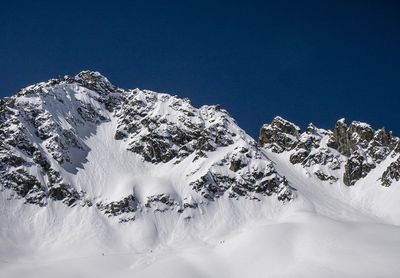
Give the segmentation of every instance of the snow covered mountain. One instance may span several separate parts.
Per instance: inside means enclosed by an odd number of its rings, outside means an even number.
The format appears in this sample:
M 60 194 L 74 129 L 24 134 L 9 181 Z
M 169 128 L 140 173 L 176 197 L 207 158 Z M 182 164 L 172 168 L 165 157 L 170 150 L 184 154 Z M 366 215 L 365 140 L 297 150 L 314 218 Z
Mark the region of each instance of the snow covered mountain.
M 347 125 L 343 119 L 338 121 L 333 131 L 321 129 L 311 125 L 303 132 L 295 125 L 279 117 L 261 128 L 258 142 L 245 133 L 228 113 L 218 106 L 193 107 L 188 99 L 139 89 L 125 90 L 113 85 L 98 72 L 84 71 L 73 77 L 57 78 L 22 89 L 15 95 L 0 101 L 0 206 L 2 211 L 0 218 L 0 272 L 9 277 L 31 276 L 42 277 L 57 271 L 57 276 L 103 277 L 107 276 L 124 277 L 135 275 L 150 277 L 162 274 L 168 277 L 258 277 L 264 274 L 269 277 L 309 277 L 313 275 L 337 277 L 373 277 L 380 273 L 392 278 L 400 275 L 400 268 L 395 264 L 400 257 L 400 156 L 400 140 L 384 129 L 374 130 L 367 124 L 356 122 Z M 359 261 L 348 261 L 355 256 L 378 262 L 374 266 L 361 266 Z
M 284 179 L 277 174 L 271 163 L 259 149 L 255 141 L 239 128 L 227 112 L 216 106 L 205 106 L 198 109 L 192 107 L 189 100 L 137 89 L 125 91 L 112 86 L 105 77 L 93 72 L 82 72 L 74 78 L 55 79 L 23 89 L 15 96 L 3 101 L 2 106 L 1 155 L 2 166 L 1 177 L 2 185 L 12 198 L 23 198 L 26 203 L 45 206 L 51 201 L 60 201 L 69 206 L 79 205 L 88 206 L 94 205 L 107 214 L 117 215 L 153 207 L 176 210 L 180 213 L 187 208 L 195 208 L 200 203 L 214 200 L 226 194 L 231 198 L 242 196 L 257 200 L 264 195 L 274 195 L 282 201 L 292 199 L 292 193 Z

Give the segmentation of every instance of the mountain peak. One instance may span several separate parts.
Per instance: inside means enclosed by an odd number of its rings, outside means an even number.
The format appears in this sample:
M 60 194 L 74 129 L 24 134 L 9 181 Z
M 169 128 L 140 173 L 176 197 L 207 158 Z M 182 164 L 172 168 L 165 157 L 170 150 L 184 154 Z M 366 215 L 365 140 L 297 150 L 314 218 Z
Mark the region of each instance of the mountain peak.
M 279 116 L 276 116 L 270 124 L 264 124 L 260 130 L 259 143 L 260 146 L 268 145 L 272 147 L 277 153 L 283 152 L 285 150 L 289 150 L 293 148 L 297 141 L 300 135 L 301 129 L 296 125 L 286 120 Z
M 111 93 L 118 89 L 118 88 L 111 83 L 107 78 L 100 73 L 96 71 L 92 71 L 87 70 L 83 71 L 82 71 L 75 76 L 74 80 L 80 83 L 87 88 L 100 93 L 103 94 Z
M 107 78 L 99 72 L 98 71 L 84 70 L 75 75 L 75 79 L 82 80 L 84 80 L 88 82 L 101 82 L 106 83 L 111 85 L 111 84 Z
M 290 127 L 290 129 L 299 131 L 301 130 L 298 126 L 291 122 L 287 120 L 280 116 L 275 116 L 272 121 L 271 124 L 271 125 L 275 126 L 279 128 L 288 127 Z

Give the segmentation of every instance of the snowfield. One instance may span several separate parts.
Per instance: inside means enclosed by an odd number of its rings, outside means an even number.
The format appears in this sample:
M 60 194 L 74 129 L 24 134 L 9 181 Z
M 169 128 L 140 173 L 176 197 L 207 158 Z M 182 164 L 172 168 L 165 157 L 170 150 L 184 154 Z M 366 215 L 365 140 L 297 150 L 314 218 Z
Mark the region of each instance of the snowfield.
M 29 174 L 47 186 L 22 196 L 18 195 L 18 181 L 15 187 L 8 186 L 2 175 L 0 193 L 0 277 L 83 277 L 163 277 L 168 278 L 213 277 L 400 277 L 400 182 L 395 180 L 386 188 L 379 183 L 382 173 L 400 156 L 394 152 L 378 163 L 352 186 L 345 185 L 339 177 L 343 176 L 344 166 L 329 168 L 331 164 L 294 164 L 289 161 L 294 151 L 274 152 L 272 148 L 262 148 L 235 123 L 226 112 L 218 107 L 193 108 L 188 102 L 165 94 L 136 90 L 122 93 L 98 73 L 84 72 L 76 77 L 27 87 L 28 93 L 19 96 L 16 103 L 39 109 L 43 120 L 31 125 L 26 119 L 18 126 L 14 117 L 7 131 L 10 138 L 28 134 L 36 151 L 44 157 L 39 163 L 16 146 L 0 148 L 0 161 L 9 161 L 12 154 L 23 158 L 25 162 L 13 158 L 14 165 L 2 166 L 0 174 L 15 173 Z M 126 97 L 117 114 L 104 108 L 109 104 L 102 99 L 110 96 Z M 50 190 L 62 185 L 83 195 L 61 195 L 64 199 L 51 199 Z M 155 139 L 172 144 L 158 153 L 141 147 L 149 141 L 153 148 Z M 324 137 L 311 153 L 326 152 L 328 138 Z M 331 148 L 329 154 L 345 163 L 348 158 Z M 323 181 L 314 174 L 320 170 L 333 178 Z M 171 131 L 182 137 L 171 143 L 169 135 Z M 272 180 L 272 190 L 259 186 Z M 44 171 L 52 168 L 58 180 Z M 296 136 L 287 134 L 288 142 L 297 140 Z M 369 129 L 368 125 L 356 122 L 360 128 Z M 138 111 L 130 111 L 130 100 Z M 200 134 L 209 146 L 197 139 Z M 116 210 L 107 213 L 107 204 Z M 175 156 L 167 161 L 170 150 Z M 31 194 L 41 198 L 27 199 Z M 40 90 L 39 97 L 31 90 Z M 329 132 L 318 130 L 326 137 Z M 59 139 L 60 133 L 69 135 Z M 248 184 L 249 179 L 258 185 Z M 85 123 L 82 115 L 89 118 Z M 127 202 L 121 202 L 131 195 Z
M 316 213 L 311 206 L 300 198 L 285 209 L 278 209 L 277 215 L 267 215 L 271 204 L 260 204 L 256 206 L 244 202 L 235 206 L 223 200 L 207 211 L 207 215 L 200 215 L 193 218 L 193 224 L 183 219 L 169 219 L 172 223 L 168 223 L 156 216 L 151 220 L 125 224 L 111 224 L 100 219 L 93 209 L 77 209 L 69 213 L 58 207 L 51 208 L 54 213 L 38 211 L 35 216 L 17 215 L 7 209 L 2 201 L 2 211 L 14 219 L 7 227 L 2 226 L 1 255 L 1 277 L 48 277 L 52 276 L 65 277 L 203 277 L 398 277 L 400 272 L 400 230 L 398 226 L 376 223 L 367 219 L 360 221 L 339 221 Z M 1 220 L 5 224 L 4 213 Z M 355 216 L 349 213 L 349 218 Z

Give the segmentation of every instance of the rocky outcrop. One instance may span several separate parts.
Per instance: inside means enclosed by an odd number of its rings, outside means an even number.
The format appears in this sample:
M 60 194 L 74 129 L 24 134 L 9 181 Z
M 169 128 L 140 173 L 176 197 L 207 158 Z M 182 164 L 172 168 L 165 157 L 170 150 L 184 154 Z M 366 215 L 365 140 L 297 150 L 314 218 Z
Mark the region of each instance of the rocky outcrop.
M 348 159 L 344 167 L 345 170 L 343 176 L 343 180 L 344 184 L 349 186 L 353 185 L 359 180 L 367 175 L 370 171 L 372 169 L 376 167 L 375 163 L 374 163 L 368 159 L 368 158 L 364 152 L 360 150 L 361 151 L 355 152 L 348 158 Z
M 374 168 L 392 154 L 399 153 L 399 140 L 383 128 L 375 131 L 370 125 L 360 122 L 354 121 L 349 125 L 346 124 L 345 119 L 341 119 L 337 122 L 333 131 L 328 131 L 314 127 L 311 123 L 303 133 L 294 125 L 280 118 L 275 118 L 270 125 L 265 125 L 261 128 L 260 135 L 259 144 L 265 148 L 278 153 L 285 151 L 290 153 L 289 161 L 293 164 L 300 164 L 306 168 L 310 168 L 314 166 L 321 166 L 333 175 L 326 175 L 322 170 L 314 171 L 314 175 L 321 180 L 325 181 L 336 182 L 341 178 L 344 184 L 350 186 L 355 184 L 359 180 L 365 177 Z M 340 170 L 343 169 L 343 174 L 340 178 Z
M 11 189 L 19 198 L 23 198 L 25 201 L 25 203 L 32 204 L 36 204 L 40 206 L 45 205 L 46 192 L 39 181 L 34 176 L 29 174 L 25 170 L 21 168 L 11 172 L 2 172 L 0 180 L 3 188 L 7 189 Z
M 382 162 L 392 151 L 396 152 L 396 146 L 399 142 L 397 138 L 395 138 L 391 132 L 388 132 L 383 128 L 376 131 L 373 138 L 369 143 L 368 148 L 368 154 L 378 163 Z
M 391 163 L 387 169 L 384 172 L 381 177 L 381 184 L 384 186 L 389 186 L 391 185 L 393 181 L 399 181 L 400 179 L 400 158 L 398 158 L 398 159 Z
M 384 128 L 375 131 L 367 124 L 355 121 L 348 127 L 343 118 L 336 123 L 335 128 L 331 137 L 330 137 L 327 145 L 332 148 L 337 150 L 342 154 L 348 157 L 352 155 L 356 151 L 360 149 L 366 150 L 372 158 L 379 163 L 381 161 L 393 150 L 396 140 L 391 133 L 387 133 Z
M 288 201 L 294 197 L 291 187 L 288 184 L 286 179 L 278 174 L 273 167 L 272 163 L 266 159 L 262 153 L 258 149 L 256 145 L 246 147 L 237 148 L 227 156 L 210 167 L 206 174 L 199 179 L 191 183 L 194 190 L 201 193 L 206 199 L 213 200 L 222 196 L 225 192 L 229 192 L 229 197 L 232 198 L 243 196 L 256 199 L 260 196 L 276 194 L 279 200 Z M 228 172 L 220 170 L 230 168 Z
M 351 148 L 350 141 L 347 124 L 345 123 L 345 119 L 340 119 L 336 124 L 333 133 L 330 138 L 327 145 L 332 148 L 338 150 L 338 152 L 346 156 L 349 156 L 352 151 Z
M 105 215 L 112 216 L 118 216 L 122 214 L 128 213 L 132 213 L 136 211 L 137 211 L 139 204 L 137 200 L 133 195 L 129 195 L 121 200 L 117 201 L 110 202 L 106 204 L 104 204 L 101 202 L 97 203 L 96 205 L 99 210 L 103 211 Z
M 300 134 L 300 128 L 293 124 L 287 121 L 280 117 L 275 117 L 271 123 L 272 124 L 264 125 L 263 126 L 260 131 L 259 141 L 259 145 L 265 147 L 269 148 L 276 153 L 280 153 L 284 151 L 289 151 L 296 147 Z
M 123 96 L 123 101 L 117 114 L 118 120 L 118 127 L 115 134 L 115 140 L 125 140 L 129 141 L 129 150 L 142 155 L 145 160 L 154 163 L 167 162 L 173 159 L 177 163 L 191 154 L 195 152 L 213 151 L 220 147 L 231 145 L 237 135 L 228 128 L 230 124 L 230 118 L 226 111 L 219 108 L 219 106 L 205 106 L 199 109 L 194 109 L 188 99 L 180 99 L 176 97 L 165 94 L 159 94 L 149 91 L 134 90 L 129 92 Z M 154 112 L 159 109 L 167 111 L 161 115 Z
M 331 175 L 326 174 L 321 171 L 322 170 L 317 170 L 317 171 L 313 173 L 322 181 L 330 181 L 330 183 L 336 182 L 338 179 L 338 178 Z
M 337 150 L 343 155 L 349 157 L 344 167 L 345 169 L 343 177 L 343 182 L 347 185 L 353 185 L 360 179 L 364 177 L 378 164 L 384 160 L 394 148 L 397 139 L 390 133 L 387 133 L 384 128 L 375 131 L 367 124 L 355 121 L 349 126 L 347 126 L 343 118 L 337 122 L 337 123 L 332 135 L 329 139 L 328 146 Z

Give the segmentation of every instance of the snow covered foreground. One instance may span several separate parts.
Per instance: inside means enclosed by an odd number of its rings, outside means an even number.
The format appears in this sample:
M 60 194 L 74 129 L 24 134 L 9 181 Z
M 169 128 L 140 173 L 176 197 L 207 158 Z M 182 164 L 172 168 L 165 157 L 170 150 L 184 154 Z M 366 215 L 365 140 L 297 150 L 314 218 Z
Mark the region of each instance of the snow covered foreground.
M 276 218 L 261 217 L 258 213 L 252 214 L 264 205 L 256 209 L 242 204 L 248 213 L 245 217 L 242 213 L 225 215 L 230 218 L 219 218 L 228 212 L 217 211 L 221 207 L 215 207 L 215 214 L 206 216 L 201 220 L 205 226 L 209 225 L 205 231 L 200 228 L 177 222 L 171 228 L 174 233 L 167 234 L 157 229 L 154 223 L 137 223 L 136 227 L 118 227 L 99 222 L 90 211 L 80 216 L 78 210 L 64 216 L 41 213 L 30 219 L 21 219 L 27 216 L 15 215 L 15 225 L 34 226 L 33 230 L 18 230 L 1 241 L 1 277 L 172 277 L 398 277 L 399 273 L 400 246 L 399 227 L 371 222 L 366 219 L 360 222 L 340 221 L 319 215 L 300 199 L 276 216 Z M 51 228 L 46 222 L 51 222 Z M 15 249 L 15 243 L 19 248 Z
M 293 148 L 285 152 L 275 152 L 274 148 L 299 139 L 290 134 L 279 135 L 272 148 L 259 148 L 254 140 L 238 127 L 226 112 L 216 107 L 193 108 L 188 102 L 169 95 L 140 90 L 122 91 L 111 86 L 108 81 L 97 73 L 84 72 L 77 77 L 40 84 L 27 89 L 6 107 L 7 113 L 5 140 L 9 145 L 0 145 L 0 212 L 0 277 L 260 277 L 400 277 L 400 182 L 394 179 L 391 186 L 383 187 L 378 181 L 382 174 L 400 155 L 382 145 L 377 153 L 385 154 L 371 168 L 361 164 L 362 174 L 353 186 L 346 186 L 341 179 L 348 158 L 329 146 L 326 142 L 331 133 L 319 130 L 323 137 L 310 153 L 327 157 L 323 163 L 291 163 L 292 154 L 302 149 Z M 322 180 L 314 174 L 321 170 L 330 179 Z M 142 148 L 149 142 L 161 149 Z M 24 183 L 24 178 L 38 183 Z M 273 186 L 265 189 L 264 182 Z M 200 143 L 199 135 L 205 136 Z

